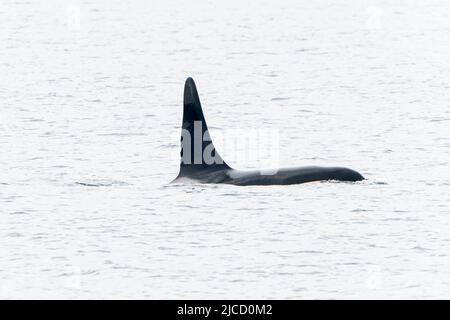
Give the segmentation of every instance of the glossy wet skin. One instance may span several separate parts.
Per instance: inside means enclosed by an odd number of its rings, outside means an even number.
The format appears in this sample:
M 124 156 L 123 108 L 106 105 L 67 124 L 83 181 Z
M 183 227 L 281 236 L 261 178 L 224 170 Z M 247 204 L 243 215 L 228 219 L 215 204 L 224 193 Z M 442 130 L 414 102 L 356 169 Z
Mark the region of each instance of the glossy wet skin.
M 237 185 L 282 185 L 297 184 L 315 181 L 326 180 L 352 181 L 353 182 L 365 179 L 357 172 L 348 168 L 336 167 L 321 167 L 309 166 L 307 167 L 297 167 L 280 169 L 274 174 L 264 174 L 264 172 L 256 171 L 246 171 L 232 170 L 228 173 L 231 179 L 230 183 Z
M 280 169 L 272 174 L 265 174 L 265 171 L 255 170 L 250 171 L 230 169 L 220 170 L 208 170 L 202 171 L 200 170 L 184 176 L 180 176 L 175 180 L 180 182 L 190 180 L 205 183 L 223 183 L 243 186 L 250 185 L 282 185 L 299 184 L 308 182 L 328 180 L 345 181 L 354 182 L 364 180 L 363 176 L 357 172 L 351 169 L 340 167 L 326 167 L 309 166 L 305 167 L 296 167 Z

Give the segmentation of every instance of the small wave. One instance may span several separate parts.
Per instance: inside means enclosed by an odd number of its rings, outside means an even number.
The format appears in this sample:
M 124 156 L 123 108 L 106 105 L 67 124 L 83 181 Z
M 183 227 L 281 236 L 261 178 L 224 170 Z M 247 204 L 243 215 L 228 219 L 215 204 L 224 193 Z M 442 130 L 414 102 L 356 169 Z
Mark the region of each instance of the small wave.
M 16 212 L 11 212 L 10 215 L 27 215 L 30 213 L 23 211 L 14 211 Z
M 424 247 L 418 246 L 416 246 L 412 248 L 413 250 L 424 251 L 429 251 L 430 249 Z
M 318 181 L 319 183 L 336 184 L 359 184 L 364 183 L 365 180 L 359 181 L 351 181 L 335 180 L 331 179 L 333 180 L 322 180 Z
M 167 144 L 163 144 L 159 146 L 159 148 L 166 149 L 171 149 L 177 147 L 178 147 L 178 145 L 174 143 L 165 143 Z
M 75 184 L 83 186 L 92 187 L 103 187 L 120 186 L 124 186 L 129 185 L 128 183 L 121 181 L 108 181 L 102 180 L 100 181 L 79 181 L 75 182 Z
M 116 136 L 120 137 L 137 136 L 146 136 L 146 133 L 130 132 L 125 133 L 121 132 L 117 132 L 113 133 L 101 133 L 96 135 L 99 136 Z
M 275 97 L 270 100 L 272 101 L 280 101 L 289 100 L 292 98 L 288 97 Z
M 357 209 L 353 209 L 352 212 L 369 212 L 373 210 L 371 210 L 358 208 Z
M 15 237 L 13 238 L 17 237 L 21 237 L 24 235 L 22 234 L 17 232 L 13 232 L 6 235 L 9 237 Z
M 388 183 L 383 181 L 374 181 L 364 180 L 367 181 L 367 184 L 372 185 L 388 185 Z

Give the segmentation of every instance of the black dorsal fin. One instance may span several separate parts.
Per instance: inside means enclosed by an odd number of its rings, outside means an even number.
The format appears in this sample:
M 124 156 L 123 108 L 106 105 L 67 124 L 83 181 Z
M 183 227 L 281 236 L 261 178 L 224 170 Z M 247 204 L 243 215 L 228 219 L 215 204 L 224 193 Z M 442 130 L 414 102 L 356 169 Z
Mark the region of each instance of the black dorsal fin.
M 229 169 L 231 168 L 225 163 L 216 150 L 210 137 L 197 90 L 193 78 L 187 78 L 184 89 L 184 103 L 181 142 L 181 155 L 180 172 L 178 177 L 194 176 L 205 172 Z

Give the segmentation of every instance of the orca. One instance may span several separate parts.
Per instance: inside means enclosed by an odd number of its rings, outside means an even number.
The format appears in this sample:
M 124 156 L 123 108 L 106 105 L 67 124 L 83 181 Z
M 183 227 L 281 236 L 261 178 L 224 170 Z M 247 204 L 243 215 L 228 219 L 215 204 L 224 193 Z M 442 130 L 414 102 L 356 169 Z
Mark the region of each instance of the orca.
M 194 80 L 190 77 L 185 81 L 181 144 L 181 158 L 179 174 L 172 182 L 188 182 L 226 184 L 241 186 L 262 185 L 284 185 L 299 184 L 308 182 L 332 180 L 354 182 L 364 180 L 363 176 L 356 171 L 342 167 L 326 167 L 312 166 L 296 167 L 273 170 L 274 174 L 269 174 L 264 170 L 252 170 L 246 171 L 233 169 L 223 160 L 215 148 L 211 140 Z

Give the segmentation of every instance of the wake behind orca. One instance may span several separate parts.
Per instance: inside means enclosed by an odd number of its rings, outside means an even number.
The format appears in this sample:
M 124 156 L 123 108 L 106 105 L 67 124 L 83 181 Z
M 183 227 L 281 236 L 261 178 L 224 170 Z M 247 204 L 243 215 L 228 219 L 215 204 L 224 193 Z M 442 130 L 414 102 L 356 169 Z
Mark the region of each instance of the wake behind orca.
M 305 183 L 307 182 L 328 180 L 349 181 L 353 182 L 362 180 L 365 178 L 356 171 L 342 167 L 320 167 L 316 166 L 296 167 L 280 169 L 276 170 L 274 174 L 268 174 L 264 171 L 255 170 L 249 171 L 235 170 L 225 163 L 216 150 L 211 140 L 200 102 L 197 90 L 194 82 L 192 78 L 188 78 L 185 83 L 184 94 L 184 101 L 181 144 L 181 157 L 180 170 L 178 175 L 174 182 L 193 181 L 204 183 L 217 183 L 237 185 L 241 186 L 256 185 L 285 185 Z

